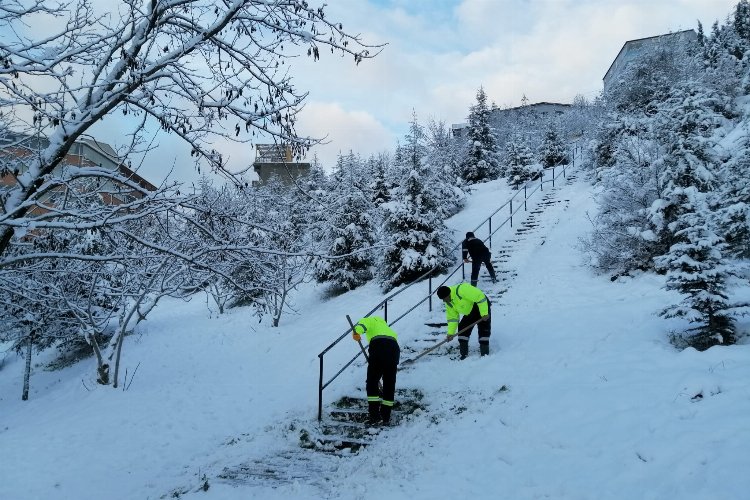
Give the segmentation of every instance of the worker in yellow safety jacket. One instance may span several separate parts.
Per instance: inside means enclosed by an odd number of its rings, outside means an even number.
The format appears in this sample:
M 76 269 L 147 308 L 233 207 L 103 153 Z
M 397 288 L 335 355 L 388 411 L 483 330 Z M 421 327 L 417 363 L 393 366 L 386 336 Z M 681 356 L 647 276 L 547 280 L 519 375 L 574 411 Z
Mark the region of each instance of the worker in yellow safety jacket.
M 366 389 L 369 411 L 368 425 L 389 425 L 395 397 L 396 374 L 400 356 L 400 351 L 396 332 L 390 328 L 383 318 L 376 316 L 371 316 L 360 319 L 354 326 L 353 331 L 354 341 L 361 341 L 361 335 L 365 335 L 368 345 L 369 362 L 367 372 Z M 382 395 L 379 388 L 379 382 L 382 377 Z
M 447 332 L 448 340 L 452 340 L 457 335 L 459 343 L 460 359 L 464 359 L 468 356 L 469 346 L 469 338 L 473 328 L 472 324 L 478 322 L 478 332 L 481 357 L 489 354 L 489 340 L 491 333 L 491 304 L 485 294 L 478 288 L 466 282 L 451 286 L 442 286 L 437 289 L 437 296 L 446 303 Z M 457 331 L 462 333 L 456 335 Z

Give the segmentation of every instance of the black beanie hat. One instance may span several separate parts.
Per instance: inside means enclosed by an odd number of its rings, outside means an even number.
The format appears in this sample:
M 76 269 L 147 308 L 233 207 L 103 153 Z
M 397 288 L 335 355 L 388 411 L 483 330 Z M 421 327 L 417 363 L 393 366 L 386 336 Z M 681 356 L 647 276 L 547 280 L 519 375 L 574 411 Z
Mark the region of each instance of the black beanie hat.
M 441 300 L 446 298 L 450 296 L 450 288 L 447 286 L 440 286 L 437 290 L 437 295 Z
M 475 237 L 474 233 L 472 232 L 467 232 L 466 235 L 466 239 Z

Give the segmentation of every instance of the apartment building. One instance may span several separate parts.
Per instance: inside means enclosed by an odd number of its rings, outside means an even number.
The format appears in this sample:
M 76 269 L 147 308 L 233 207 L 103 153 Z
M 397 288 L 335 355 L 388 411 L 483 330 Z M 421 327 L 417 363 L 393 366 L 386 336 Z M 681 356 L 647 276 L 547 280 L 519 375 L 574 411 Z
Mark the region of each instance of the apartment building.
M 611 64 L 603 78 L 603 84 L 605 93 L 611 90 L 613 82 L 616 82 L 627 66 L 636 60 L 654 51 L 663 50 L 668 53 L 681 46 L 683 47 L 697 44 L 698 34 L 692 29 L 643 38 L 626 41 L 625 43 Z

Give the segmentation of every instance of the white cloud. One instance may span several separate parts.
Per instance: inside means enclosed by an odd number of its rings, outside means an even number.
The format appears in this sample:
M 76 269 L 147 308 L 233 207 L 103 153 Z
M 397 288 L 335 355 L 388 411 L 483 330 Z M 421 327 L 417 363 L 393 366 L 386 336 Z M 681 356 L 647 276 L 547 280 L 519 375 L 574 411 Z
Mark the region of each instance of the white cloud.
M 392 149 L 396 139 L 393 133 L 368 112 L 360 110 L 346 110 L 338 103 L 309 102 L 301 114 L 297 129 L 298 133 L 317 138 L 325 138 L 326 144 L 321 144 L 314 147 L 308 156 L 308 160 L 312 159 L 313 155 L 317 155 L 325 169 L 329 169 L 333 167 L 339 154 L 345 154 L 351 151 L 365 156 Z

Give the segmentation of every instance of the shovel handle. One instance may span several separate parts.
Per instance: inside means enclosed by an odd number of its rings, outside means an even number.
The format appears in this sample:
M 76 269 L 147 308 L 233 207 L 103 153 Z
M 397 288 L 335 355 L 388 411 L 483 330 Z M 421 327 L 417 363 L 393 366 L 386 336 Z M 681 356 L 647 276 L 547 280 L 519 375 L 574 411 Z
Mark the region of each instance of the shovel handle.
M 409 360 L 405 360 L 403 364 L 410 364 L 414 362 L 423 356 L 431 352 L 440 346 L 453 339 L 446 338 L 433 346 L 427 349 L 414 358 Z M 477 324 L 484 320 L 484 318 L 480 318 L 463 328 L 455 334 L 456 336 L 470 329 Z
M 358 343 L 364 356 L 366 361 L 369 363 L 369 358 L 366 351 L 360 339 L 360 340 L 357 340 Z M 350 327 L 352 331 L 352 333 L 356 333 L 354 329 L 355 326 L 352 321 L 349 315 L 347 313 L 346 317 L 350 325 Z

